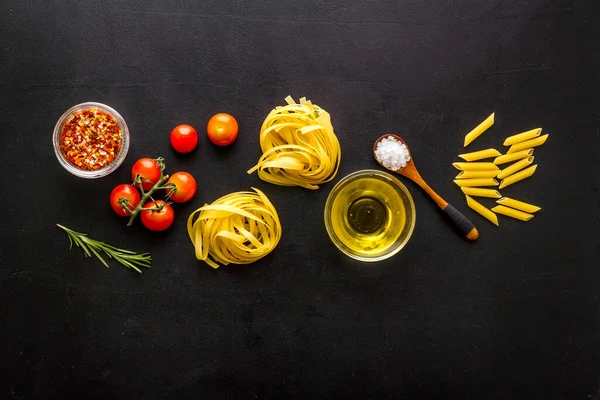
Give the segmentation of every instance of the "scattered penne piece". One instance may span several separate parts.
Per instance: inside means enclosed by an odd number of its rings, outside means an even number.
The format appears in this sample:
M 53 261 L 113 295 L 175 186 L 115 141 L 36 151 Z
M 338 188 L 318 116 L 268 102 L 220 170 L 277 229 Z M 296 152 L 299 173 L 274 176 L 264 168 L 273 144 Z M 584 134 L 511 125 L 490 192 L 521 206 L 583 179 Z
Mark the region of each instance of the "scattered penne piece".
M 500 180 L 519 171 L 528 166 L 532 164 L 534 158 L 535 157 L 531 156 L 526 158 L 525 158 L 515 163 L 514 163 L 502 170 L 500 172 L 497 176 Z
M 462 171 L 457 175 L 455 179 L 460 179 L 483 178 L 493 178 L 497 176 L 499 172 L 496 170 L 480 170 L 482 171 L 474 170 L 469 170 L 467 171 Z
M 491 162 L 456 162 L 452 164 L 456 169 L 463 171 L 472 170 L 494 170 L 498 171 L 500 167 Z
M 501 194 L 497 190 L 472 187 L 461 187 L 462 192 L 466 195 L 479 197 L 496 198 L 500 198 Z
M 501 155 L 501 154 L 498 150 L 491 148 L 489 149 L 473 152 L 461 154 L 458 156 L 468 162 L 489 158 L 493 158 Z
M 502 189 L 524 179 L 525 179 L 533 175 L 538 165 L 536 164 L 514 174 L 510 175 L 502 180 L 500 183 L 499 189 Z
M 462 179 L 454 180 L 454 183 L 461 187 L 469 187 L 492 186 L 498 186 L 498 181 L 492 178 L 481 178 L 477 179 Z
M 507 138 L 506 139 L 503 144 L 505 146 L 510 146 L 539 136 L 542 130 L 541 128 L 536 128 L 531 130 L 527 131 L 511 136 Z
M 495 113 L 493 113 L 489 116 L 482 122 L 470 132 L 465 136 L 464 143 L 464 148 L 468 145 L 494 124 Z
M 545 135 L 529 140 L 512 145 L 507 152 L 508 154 L 517 152 L 522 150 L 531 148 L 539 146 L 545 143 L 549 135 L 545 133 Z
M 527 203 L 510 198 L 506 197 L 503 197 L 495 201 L 499 204 L 506 206 L 528 213 L 534 213 L 542 209 L 537 206 Z
M 497 226 L 499 226 L 498 219 L 496 214 L 479 203 L 470 197 L 471 196 L 466 195 L 467 205 L 472 209 L 493 223 Z
M 494 164 L 502 164 L 522 159 L 528 157 L 532 155 L 534 151 L 533 149 L 525 149 L 527 150 L 522 150 L 520 151 L 502 155 L 498 157 L 494 160 Z
M 491 209 L 493 212 L 507 216 L 524 221 L 527 221 L 534 217 L 533 216 L 533 215 L 501 205 L 497 206 L 496 206 Z

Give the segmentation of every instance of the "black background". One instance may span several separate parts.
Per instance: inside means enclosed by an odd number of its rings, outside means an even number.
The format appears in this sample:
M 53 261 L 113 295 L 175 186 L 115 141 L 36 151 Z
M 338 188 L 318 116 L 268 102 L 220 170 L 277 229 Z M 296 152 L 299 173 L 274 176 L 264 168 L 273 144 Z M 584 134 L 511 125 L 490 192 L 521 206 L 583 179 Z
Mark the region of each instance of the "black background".
M 152 1 L 3 1 L 0 10 L 0 124 L 3 172 L 0 273 L 0 398 L 172 399 L 222 397 L 248 398 L 393 398 L 600 398 L 599 203 L 600 8 L 594 0 L 312 1 Z M 474 245 L 456 235 L 422 191 L 404 179 L 417 206 L 417 226 L 407 247 L 390 261 L 366 265 L 343 256 L 330 242 L 323 224 L 324 202 L 335 181 L 355 170 L 376 167 L 369 150 L 375 138 L 393 131 L 408 141 L 421 174 L 440 194 L 471 218 L 482 234 Z M 289 94 L 296 98 L 306 96 L 329 112 L 342 147 L 342 164 L 337 178 L 317 191 L 274 186 L 245 173 L 259 158 L 258 131 L 264 117 Z M 528 224 L 501 217 L 499 229 L 469 210 L 452 180 L 465 133 L 495 110 L 497 123 L 468 149 L 499 147 L 506 136 L 541 125 L 551 138 L 534 152 L 539 169 L 532 178 L 501 193 L 544 207 Z M 285 233 L 275 252 L 254 265 L 213 269 L 196 260 L 184 227 L 188 214 L 203 203 L 255 185 L 266 192 L 278 210 Z M 84 101 L 101 101 L 120 111 L 131 131 L 131 150 L 122 167 L 107 178 L 89 181 L 71 176 L 57 163 L 50 139 L 55 122 L 67 108 Z M 131 164 L 140 157 L 164 155 L 168 171 L 187 170 L 197 177 L 200 190 L 191 204 L 176 207 L 176 224 L 166 233 L 153 234 L 138 226 L 130 228 L 109 209 L 108 196 L 113 186 L 128 181 Z M 84 260 L 81 250 L 68 251 L 68 239 L 55 222 L 123 247 L 153 253 L 153 268 L 139 275 L 116 264 L 108 271 L 95 259 Z M 215 148 L 202 134 L 198 150 L 187 156 L 174 154 L 167 137 L 175 124 L 190 123 L 202 133 L 211 114 L 229 112 L 239 119 L 240 137 L 230 149 Z

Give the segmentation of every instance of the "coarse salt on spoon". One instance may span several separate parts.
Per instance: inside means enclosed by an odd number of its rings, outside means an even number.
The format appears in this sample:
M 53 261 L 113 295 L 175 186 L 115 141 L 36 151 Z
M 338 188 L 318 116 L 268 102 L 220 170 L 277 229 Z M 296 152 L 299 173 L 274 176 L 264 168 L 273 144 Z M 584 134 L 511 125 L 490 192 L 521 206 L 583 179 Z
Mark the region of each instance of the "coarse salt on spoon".
M 417 170 L 407 145 L 399 136 L 392 134 L 386 134 L 377 139 L 373 147 L 373 154 L 376 160 L 382 167 L 406 177 L 414 182 L 422 188 L 434 201 L 449 218 L 452 222 L 465 236 L 468 240 L 473 241 L 477 240 L 479 236 L 478 230 L 475 227 L 467 218 L 430 188 L 420 175 Z M 383 149 L 378 150 L 378 146 L 384 139 L 388 139 L 383 143 L 389 143 L 397 141 L 404 145 L 406 150 L 405 157 L 399 164 L 395 158 L 385 157 L 390 154 Z

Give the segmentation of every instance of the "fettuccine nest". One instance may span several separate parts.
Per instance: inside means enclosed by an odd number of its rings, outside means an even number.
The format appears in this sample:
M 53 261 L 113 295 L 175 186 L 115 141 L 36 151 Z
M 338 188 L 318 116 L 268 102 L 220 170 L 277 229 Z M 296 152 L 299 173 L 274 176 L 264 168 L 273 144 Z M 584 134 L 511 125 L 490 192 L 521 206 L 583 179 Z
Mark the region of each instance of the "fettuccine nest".
M 271 111 L 263 123 L 260 133 L 260 145 L 263 153 L 256 166 L 249 170 L 249 174 L 257 170 L 260 179 L 274 184 L 286 186 L 301 186 L 308 189 L 318 189 L 318 185 L 329 181 L 335 177 L 339 168 L 341 153 L 339 142 L 334 132 L 329 113 L 302 97 L 299 105 L 289 96 L 285 99 L 288 105 L 277 107 Z
M 210 205 L 206 204 L 192 213 L 188 219 L 187 228 L 189 236 L 195 248 L 197 260 L 202 260 L 214 268 L 218 268 L 220 264 L 248 264 L 258 260 L 271 252 L 279 242 L 282 229 L 277 213 L 273 205 L 265 195 L 260 190 L 252 188 L 256 193 L 247 191 L 233 193 L 220 198 Z M 197 219 L 193 221 L 197 213 Z

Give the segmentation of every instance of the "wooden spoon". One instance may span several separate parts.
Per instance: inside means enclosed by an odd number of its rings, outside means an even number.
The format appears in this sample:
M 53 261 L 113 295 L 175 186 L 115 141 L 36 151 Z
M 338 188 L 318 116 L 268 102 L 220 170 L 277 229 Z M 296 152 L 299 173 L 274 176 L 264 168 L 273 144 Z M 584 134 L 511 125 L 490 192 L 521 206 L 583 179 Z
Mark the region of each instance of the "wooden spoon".
M 473 241 L 477 240 L 479 236 L 478 231 L 472 223 L 461 213 L 436 193 L 423 179 L 418 172 L 407 144 L 399 136 L 392 134 L 386 134 L 377 139 L 373 147 L 373 154 L 376 160 L 382 167 L 406 177 L 414 182 L 422 188 L 434 201 L 449 218 L 452 222 L 465 236 L 468 240 Z M 395 170 L 385 167 L 377 158 L 375 154 L 378 143 L 384 139 L 390 137 L 396 139 L 405 145 L 410 155 L 410 159 L 405 167 Z

